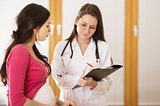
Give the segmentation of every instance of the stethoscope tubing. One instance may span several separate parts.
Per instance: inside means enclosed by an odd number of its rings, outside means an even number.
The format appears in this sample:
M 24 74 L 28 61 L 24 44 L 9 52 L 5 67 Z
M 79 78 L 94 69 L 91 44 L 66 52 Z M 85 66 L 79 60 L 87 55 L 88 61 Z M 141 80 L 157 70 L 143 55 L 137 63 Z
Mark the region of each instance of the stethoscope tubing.
M 62 51 L 61 56 L 60 54 L 61 58 L 61 62 L 62 61 L 62 57 L 69 43 L 70 43 L 70 47 L 71 51 L 70 59 L 65 70 L 65 72 L 63 70 L 64 75 L 65 73 L 71 60 L 73 56 L 72 42 L 73 41 L 69 40 L 68 41 L 65 46 L 63 50 Z M 96 62 L 100 64 L 100 59 L 99 54 L 97 41 L 95 40 L 96 49 L 95 53 L 96 57 Z M 60 66 L 60 63 L 56 71 L 57 76 L 62 77 L 63 75 L 62 74 L 58 74 L 57 72 Z

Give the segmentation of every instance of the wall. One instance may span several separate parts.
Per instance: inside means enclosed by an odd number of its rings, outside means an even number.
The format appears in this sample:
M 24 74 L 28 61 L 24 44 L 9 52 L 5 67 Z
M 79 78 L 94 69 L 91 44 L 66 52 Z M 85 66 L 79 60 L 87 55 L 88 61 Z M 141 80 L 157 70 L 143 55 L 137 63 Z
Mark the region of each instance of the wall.
M 4 56 L 4 54 L 5 50 L 10 43 L 11 41 L 11 37 L 12 31 L 16 29 L 15 18 L 20 11 L 23 7 L 30 3 L 37 3 L 42 5 L 49 9 L 49 0 L 18 0 L 1 0 L 0 3 L 0 64 L 2 63 Z M 49 39 L 47 37 L 46 41 L 42 42 L 38 42 L 41 44 L 37 46 L 42 54 L 46 55 L 48 58 L 49 54 L 49 47 L 48 43 Z M 6 103 L 6 94 L 5 90 L 6 90 L 4 86 L 3 87 L 1 81 L 0 83 L 0 105 L 5 105 Z
M 124 56 L 123 57 L 124 44 L 123 46 L 124 40 L 124 20 L 125 12 L 124 14 L 125 8 L 125 0 L 120 0 L 122 1 L 116 0 L 67 0 L 63 0 L 62 9 L 62 37 L 64 39 L 69 36 L 70 32 L 71 33 L 75 18 L 79 9 L 84 3 L 88 2 L 97 4 L 100 8 L 104 22 L 105 36 L 106 40 L 110 45 L 111 46 L 113 59 L 115 64 L 123 64 L 123 60 Z M 0 62 L 2 62 L 4 54 L 4 51 L 10 42 L 12 30 L 15 29 L 15 18 L 19 11 L 27 4 L 31 2 L 32 1 L 26 0 L 25 2 L 20 0 L 13 0 L 11 1 L 4 1 L 0 3 L 0 8 L 4 8 L 2 9 L 7 11 L 8 12 L 5 12 L 0 9 L 0 14 L 4 14 L 3 15 L 0 19 L 1 27 L 0 31 L 1 33 L 0 38 L 1 36 L 0 43 L 1 48 L 0 55 Z M 117 72 L 115 72 L 112 76 L 114 80 L 114 84 L 113 84 L 112 88 L 108 94 L 108 100 L 109 104 L 124 104 L 124 98 L 123 100 L 124 94 L 124 70 L 122 69 Z M 39 47 L 41 52 L 47 56 L 48 56 L 48 40 L 45 41 L 47 42 L 43 44 L 42 42 L 39 44 L 43 45 Z M 34 0 L 34 2 L 42 4 L 46 7 L 48 7 L 48 2 L 40 0 Z M 3 99 L 4 101 L 5 94 L 3 91 L 5 89 L 1 87 L 0 88 L 1 89 L 4 89 L 0 90 L 0 93 L 3 93 L 4 96 Z M 116 46 L 119 45 L 118 47 Z
M 139 60 L 138 61 L 138 104 L 141 105 L 160 105 L 160 82 L 159 84 L 160 78 L 160 28 L 160 1 L 158 0 L 139 0 L 139 25 L 138 48 L 138 56 Z
M 160 80 L 160 70 L 159 72 L 160 67 L 159 62 L 160 64 L 160 42 L 159 44 L 160 35 L 159 37 L 160 32 L 159 27 L 160 29 L 160 0 L 139 0 L 139 17 L 138 48 L 138 105 L 160 105 L 160 85 L 158 81 Z M 107 41 L 111 47 L 113 59 L 115 64 L 124 64 L 124 37 L 125 7 L 125 0 L 63 0 L 62 19 L 62 38 L 64 39 L 68 37 L 72 30 L 74 22 L 75 17 L 78 11 L 83 4 L 87 2 L 95 3 L 99 6 L 103 16 L 105 33 L 105 37 Z M 0 3 L 0 64 L 3 62 L 4 52 L 7 46 L 10 42 L 11 37 L 10 36 L 13 30 L 16 29 L 15 20 L 16 16 L 23 7 L 27 4 L 31 2 L 35 2 L 43 5 L 49 9 L 49 1 L 39 0 L 24 0 L 26 1 L 18 0 L 1 0 Z M 124 105 L 124 69 L 121 69 L 112 75 L 113 79 L 114 79 L 114 83 L 111 89 L 108 94 L 108 100 L 109 104 L 120 105 Z M 48 56 L 48 37 L 45 42 L 40 42 L 41 46 L 37 45 L 41 53 Z M 6 104 L 5 87 L 2 87 L 2 83 L 0 81 L 0 105 Z

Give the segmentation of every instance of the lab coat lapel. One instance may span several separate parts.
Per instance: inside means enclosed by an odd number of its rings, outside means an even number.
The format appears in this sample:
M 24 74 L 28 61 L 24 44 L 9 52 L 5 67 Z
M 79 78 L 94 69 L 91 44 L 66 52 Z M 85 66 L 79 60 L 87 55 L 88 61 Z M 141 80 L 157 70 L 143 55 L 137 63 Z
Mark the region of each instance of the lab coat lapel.
M 72 45 L 74 53 L 75 53 L 79 56 L 83 58 L 85 58 L 85 57 L 90 55 L 90 54 L 94 53 L 95 48 L 95 44 L 93 40 L 93 38 L 91 38 L 91 41 L 86 50 L 84 56 L 82 54 L 80 48 L 76 39 L 76 37 L 75 37 L 72 42 Z
M 95 43 L 92 38 L 91 41 L 87 48 L 86 53 L 85 51 L 84 57 L 82 54 L 80 48 L 76 39 L 74 38 L 72 42 L 72 45 L 74 54 L 78 54 L 77 55 L 81 57 L 79 58 L 86 60 L 84 59 L 94 53 L 95 54 L 94 50 L 95 52 Z M 89 61 L 83 61 L 81 65 L 82 65 L 81 69 L 84 75 L 85 72 L 86 74 L 86 70 L 88 66 L 87 63 Z
M 82 54 L 80 48 L 76 39 L 76 37 L 75 37 L 72 42 L 73 52 L 79 56 L 82 57 Z
M 94 50 L 95 52 L 95 44 L 92 38 L 91 41 L 87 48 L 83 57 L 84 61 L 83 64 L 84 62 L 83 74 L 84 74 L 88 73 L 89 68 L 87 64 L 88 63 L 88 59 L 87 60 L 84 58 L 88 58 L 89 55 L 90 56 L 93 54 L 95 54 Z
M 91 41 L 86 50 L 84 56 L 84 58 L 91 55 L 92 54 L 96 52 L 94 52 L 95 50 L 95 45 L 94 47 L 95 44 L 93 40 L 93 38 L 91 38 Z

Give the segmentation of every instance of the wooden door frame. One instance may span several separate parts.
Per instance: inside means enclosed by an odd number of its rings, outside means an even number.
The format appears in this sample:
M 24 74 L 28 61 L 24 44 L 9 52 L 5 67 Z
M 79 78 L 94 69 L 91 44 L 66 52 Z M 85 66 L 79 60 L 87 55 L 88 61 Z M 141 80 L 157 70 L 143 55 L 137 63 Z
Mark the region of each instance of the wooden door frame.
M 137 88 L 138 90 L 137 75 L 138 53 L 138 43 L 137 45 L 138 38 L 137 36 L 138 32 L 136 32 L 138 28 L 138 0 L 126 0 L 125 5 L 126 3 L 125 14 L 125 53 L 124 51 L 125 55 L 125 106 L 138 106 L 138 93 Z
M 62 27 L 62 0 L 49 0 L 49 8 L 51 15 L 51 24 L 54 25 L 54 28 L 50 30 L 54 30 L 52 31 L 54 32 L 52 36 L 50 33 L 49 38 L 49 64 L 51 65 L 53 57 L 54 50 L 56 45 L 60 40 L 61 42 L 62 37 L 61 39 L 62 35 L 62 30 L 60 31 L 60 35 L 58 35 L 57 28 L 58 25 L 61 25 Z M 60 90 L 57 86 L 54 80 L 53 81 L 52 72 L 49 78 L 49 83 L 51 87 L 54 92 L 55 96 L 59 97 L 60 91 Z

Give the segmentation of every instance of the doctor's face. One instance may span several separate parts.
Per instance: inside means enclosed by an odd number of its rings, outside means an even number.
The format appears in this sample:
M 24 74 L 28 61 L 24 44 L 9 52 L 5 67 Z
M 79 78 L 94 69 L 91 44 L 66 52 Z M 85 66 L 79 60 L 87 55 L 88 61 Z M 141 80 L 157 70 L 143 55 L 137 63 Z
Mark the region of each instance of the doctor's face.
M 78 38 L 85 39 L 90 39 L 95 32 L 96 31 L 97 23 L 98 23 L 97 18 L 89 14 L 87 14 L 83 15 L 78 21 L 76 18 L 75 23 L 77 26 L 77 30 L 76 28 L 77 32 Z

